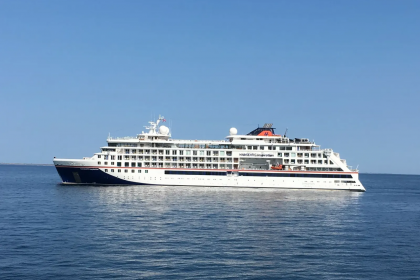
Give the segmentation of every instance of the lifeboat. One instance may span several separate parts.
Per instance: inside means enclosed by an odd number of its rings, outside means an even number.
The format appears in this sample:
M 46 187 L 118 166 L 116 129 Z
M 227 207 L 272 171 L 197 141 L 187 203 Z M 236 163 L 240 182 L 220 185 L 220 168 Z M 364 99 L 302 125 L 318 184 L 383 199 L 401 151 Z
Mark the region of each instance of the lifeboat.
M 276 166 L 272 166 L 271 169 L 276 170 L 282 170 L 283 168 L 283 166 L 282 165 L 278 165 Z

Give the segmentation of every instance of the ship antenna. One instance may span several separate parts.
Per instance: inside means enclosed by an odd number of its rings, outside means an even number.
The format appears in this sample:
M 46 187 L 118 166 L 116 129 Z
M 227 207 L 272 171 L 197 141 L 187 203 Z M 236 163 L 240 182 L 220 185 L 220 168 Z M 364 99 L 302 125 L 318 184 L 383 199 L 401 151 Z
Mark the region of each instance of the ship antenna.
M 285 138 L 288 131 L 288 128 L 286 128 L 286 130 L 284 134 L 284 136 Z

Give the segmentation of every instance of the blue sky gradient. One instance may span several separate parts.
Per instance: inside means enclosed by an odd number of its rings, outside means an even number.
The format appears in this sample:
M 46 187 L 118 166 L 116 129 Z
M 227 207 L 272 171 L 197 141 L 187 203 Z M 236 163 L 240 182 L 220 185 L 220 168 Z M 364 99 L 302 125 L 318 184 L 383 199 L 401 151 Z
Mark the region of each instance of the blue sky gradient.
M 420 138 L 420 1 L 241 1 L 0 1 L 0 130 L 1 162 L 51 163 L 53 157 L 74 158 L 90 156 L 106 143 L 106 135 L 123 136 L 139 134 L 152 116 L 163 115 L 172 123 L 172 137 L 184 139 L 223 139 L 233 125 L 244 135 L 263 122 L 272 122 L 280 134 L 288 127 L 290 137 L 305 137 L 337 152 L 351 165 L 359 167 L 361 172 L 420 174 L 418 142 Z

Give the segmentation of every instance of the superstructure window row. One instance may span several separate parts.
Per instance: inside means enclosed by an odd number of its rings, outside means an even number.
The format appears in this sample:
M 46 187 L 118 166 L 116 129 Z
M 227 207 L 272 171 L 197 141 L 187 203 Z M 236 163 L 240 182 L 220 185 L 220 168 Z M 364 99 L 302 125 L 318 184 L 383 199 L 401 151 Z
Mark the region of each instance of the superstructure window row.
M 181 171 L 165 170 L 165 174 L 170 175 L 206 175 L 221 176 L 225 176 L 228 174 L 225 172 L 211 172 L 205 171 L 207 172 L 199 171 Z
M 265 173 L 239 172 L 239 176 L 252 176 L 273 177 L 299 177 L 320 178 L 352 178 L 352 175 L 346 174 L 310 174 L 290 173 Z

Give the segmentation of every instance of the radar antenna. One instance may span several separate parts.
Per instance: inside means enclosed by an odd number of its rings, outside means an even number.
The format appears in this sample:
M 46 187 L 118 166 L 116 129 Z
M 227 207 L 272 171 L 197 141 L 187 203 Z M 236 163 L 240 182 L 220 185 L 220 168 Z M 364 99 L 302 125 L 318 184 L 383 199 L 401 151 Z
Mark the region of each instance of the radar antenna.
M 151 121 L 149 122 L 150 126 L 145 126 L 146 129 L 149 129 L 149 133 L 147 134 L 153 135 L 157 134 L 157 131 L 156 130 L 158 126 L 161 121 L 161 120 L 165 121 L 163 116 L 158 115 L 160 116 L 159 117 L 157 121 L 155 122 Z

